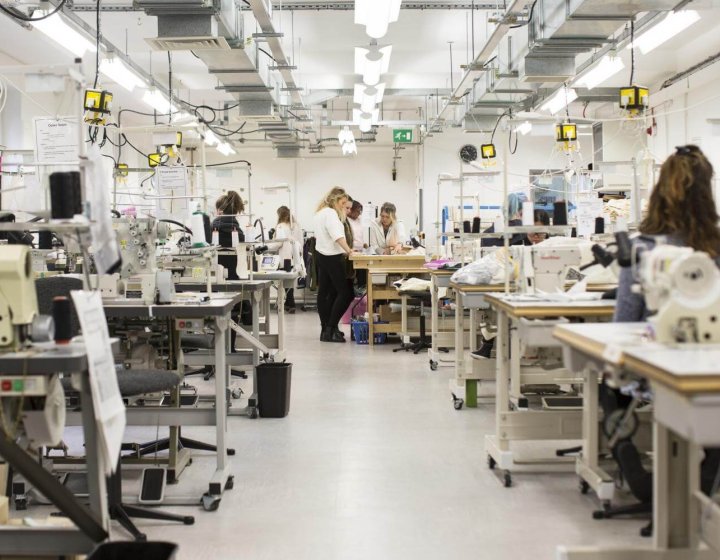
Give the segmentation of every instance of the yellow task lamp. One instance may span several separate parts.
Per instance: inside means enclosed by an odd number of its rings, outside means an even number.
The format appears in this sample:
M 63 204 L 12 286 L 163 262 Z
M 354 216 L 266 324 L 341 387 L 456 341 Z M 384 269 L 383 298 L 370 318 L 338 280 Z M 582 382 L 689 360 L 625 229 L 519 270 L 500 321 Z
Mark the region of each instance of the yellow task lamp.
M 629 112 L 630 116 L 634 116 L 644 112 L 649 105 L 649 88 L 633 85 L 619 89 L 619 104 L 621 108 Z
M 567 122 L 563 123 L 555 124 L 556 136 L 556 141 L 563 143 L 565 151 L 569 151 L 572 150 L 577 139 L 577 124 Z
M 87 124 L 98 126 L 103 126 L 107 123 L 107 118 L 110 114 L 110 109 L 113 97 L 113 93 L 103 90 L 90 89 L 85 90 L 83 106 L 85 111 L 84 120 Z
M 496 146 L 492 143 L 487 144 L 481 144 L 481 159 L 492 159 L 496 158 Z
M 125 163 L 118 163 L 115 167 L 115 173 L 116 177 L 123 178 L 124 178 L 128 177 L 129 173 L 129 165 Z
M 182 146 L 183 138 L 182 132 L 178 131 L 173 131 L 171 132 L 154 134 L 154 139 L 155 143 L 158 147 L 158 152 L 165 154 L 167 154 L 168 158 L 173 158 L 178 157 L 179 154 L 177 149 Z

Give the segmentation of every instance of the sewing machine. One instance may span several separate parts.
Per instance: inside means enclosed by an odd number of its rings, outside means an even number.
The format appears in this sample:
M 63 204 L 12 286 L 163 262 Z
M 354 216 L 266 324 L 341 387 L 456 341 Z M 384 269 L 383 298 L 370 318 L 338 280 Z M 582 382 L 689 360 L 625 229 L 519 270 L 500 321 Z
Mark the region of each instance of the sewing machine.
M 54 338 L 53 318 L 39 314 L 32 267 L 32 257 L 28 247 L 21 245 L 2 245 L 0 249 L 0 353 L 9 355 L 29 346 L 31 342 L 46 342 Z M 58 375 L 48 376 L 23 375 L 17 376 L 0 375 L 0 405 L 4 419 L 22 419 L 23 434 L 32 446 L 55 445 L 60 441 L 65 424 L 65 405 L 64 394 Z M 3 430 L 11 429 L 12 423 L 2 426 Z M 6 433 L 12 438 L 17 434 Z
M 658 245 L 653 250 L 642 252 L 637 270 L 640 283 L 636 291 L 643 291 L 648 311 L 655 312 L 648 320 L 654 329 L 656 340 L 663 343 L 720 343 L 720 273 L 714 261 L 704 252 L 695 251 L 691 248 L 666 245 Z
M 539 292 L 552 293 L 563 291 L 566 283 L 568 270 L 572 267 L 579 267 L 581 263 L 581 253 L 579 248 L 575 246 L 564 247 L 535 245 L 533 246 L 512 248 L 520 251 L 520 277 L 519 288 L 522 293 L 535 293 Z

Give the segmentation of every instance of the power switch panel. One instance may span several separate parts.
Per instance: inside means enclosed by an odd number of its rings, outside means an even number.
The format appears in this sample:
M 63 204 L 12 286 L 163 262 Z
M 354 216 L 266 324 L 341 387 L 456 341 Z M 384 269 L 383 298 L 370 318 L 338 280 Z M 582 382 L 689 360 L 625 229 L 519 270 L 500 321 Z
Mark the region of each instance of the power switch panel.
M 204 319 L 175 319 L 175 326 L 177 331 L 190 333 L 203 331 L 204 327 Z
M 0 379 L 0 397 L 39 396 L 45 396 L 47 393 L 47 378 L 44 376 L 2 376 Z

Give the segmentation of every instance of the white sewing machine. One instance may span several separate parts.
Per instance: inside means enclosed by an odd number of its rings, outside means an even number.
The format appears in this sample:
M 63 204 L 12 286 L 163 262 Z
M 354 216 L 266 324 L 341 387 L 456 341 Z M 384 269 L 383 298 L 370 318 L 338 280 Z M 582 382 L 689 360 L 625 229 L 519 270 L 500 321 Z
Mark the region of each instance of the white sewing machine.
M 51 317 L 39 315 L 30 249 L 23 245 L 2 245 L 0 249 L 0 353 L 11 353 L 26 347 L 32 342 L 46 342 L 54 338 L 54 325 Z M 65 404 L 64 393 L 58 375 L 26 375 L 16 376 L 0 375 L 0 405 L 4 418 L 21 418 L 23 433 L 32 446 L 55 445 L 61 440 L 65 423 Z M 0 437 L 15 437 L 16 434 L 7 434 Z M 1 426 L 6 430 L 10 426 Z
M 520 277 L 519 288 L 522 293 L 554 293 L 564 290 L 568 269 L 572 267 L 579 267 L 581 263 L 581 253 L 579 248 L 575 246 L 564 247 L 536 245 L 516 248 L 521 252 Z
M 648 319 L 655 332 L 656 340 L 663 343 L 720 343 L 720 273 L 714 261 L 704 252 L 695 251 L 691 248 L 666 245 L 658 245 L 654 249 L 642 253 L 637 273 L 648 310 L 655 313 Z

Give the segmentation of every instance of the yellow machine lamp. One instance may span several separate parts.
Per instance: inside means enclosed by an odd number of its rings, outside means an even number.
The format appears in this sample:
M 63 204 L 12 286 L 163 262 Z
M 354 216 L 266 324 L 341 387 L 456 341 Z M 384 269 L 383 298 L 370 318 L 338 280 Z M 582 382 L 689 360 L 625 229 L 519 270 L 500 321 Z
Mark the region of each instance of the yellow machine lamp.
M 129 165 L 125 163 L 118 163 L 115 167 L 115 176 L 119 178 L 127 178 L 129 174 Z
M 482 144 L 480 149 L 481 153 L 481 159 L 493 159 L 497 157 L 496 148 L 492 142 L 488 144 Z
M 162 164 L 163 162 L 163 154 L 155 152 L 155 153 L 148 154 L 148 163 L 149 167 L 154 168 Z
M 555 124 L 556 136 L 556 142 L 562 143 L 565 151 L 569 152 L 573 150 L 577 141 L 577 124 L 567 122 L 563 123 Z
M 154 134 L 153 137 L 154 142 L 158 147 L 157 152 L 164 154 L 167 154 L 168 158 L 175 158 L 179 156 L 178 148 L 182 147 L 183 139 L 183 134 L 179 131 L 172 131 L 170 132 L 166 132 Z
M 649 105 L 649 88 L 634 85 L 619 89 L 619 102 L 620 108 L 630 112 L 632 114 L 636 114 L 644 111 Z
M 84 101 L 83 106 L 85 111 L 84 120 L 87 124 L 98 126 L 104 126 L 107 122 L 107 118 L 110 114 L 113 97 L 113 93 L 103 90 L 89 89 L 84 92 Z

